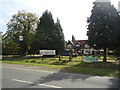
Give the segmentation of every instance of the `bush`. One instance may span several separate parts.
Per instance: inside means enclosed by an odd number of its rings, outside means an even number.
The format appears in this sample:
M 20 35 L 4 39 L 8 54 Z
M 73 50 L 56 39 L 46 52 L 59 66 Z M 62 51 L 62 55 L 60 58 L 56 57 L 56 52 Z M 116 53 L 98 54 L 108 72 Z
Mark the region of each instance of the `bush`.
M 63 62 L 61 61 L 58 61 L 51 63 L 51 65 L 63 65 Z
M 24 62 L 28 62 L 30 60 L 24 60 Z
M 29 60 L 30 63 L 35 63 L 35 60 Z
M 34 60 L 24 60 L 24 62 L 28 62 L 33 63 L 36 61 Z

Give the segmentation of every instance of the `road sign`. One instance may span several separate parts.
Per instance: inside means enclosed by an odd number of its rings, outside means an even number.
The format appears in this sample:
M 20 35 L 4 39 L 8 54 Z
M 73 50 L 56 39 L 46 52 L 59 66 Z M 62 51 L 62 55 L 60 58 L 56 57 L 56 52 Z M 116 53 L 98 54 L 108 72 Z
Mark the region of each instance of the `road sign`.
M 23 36 L 19 36 L 19 41 L 23 41 Z

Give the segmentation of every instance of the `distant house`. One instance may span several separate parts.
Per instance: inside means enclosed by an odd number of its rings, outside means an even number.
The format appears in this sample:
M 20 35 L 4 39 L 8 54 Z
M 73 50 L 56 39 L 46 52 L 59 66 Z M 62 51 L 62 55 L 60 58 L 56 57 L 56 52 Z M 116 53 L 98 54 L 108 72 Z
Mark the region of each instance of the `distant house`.
M 92 54 L 94 52 L 94 48 L 92 48 L 88 45 L 87 41 L 88 42 L 87 40 L 73 40 L 75 41 L 70 41 L 66 42 L 66 49 L 74 49 L 74 52 L 76 52 L 80 54 Z
M 66 49 L 74 49 L 74 43 L 73 42 L 68 40 L 68 42 L 66 42 Z

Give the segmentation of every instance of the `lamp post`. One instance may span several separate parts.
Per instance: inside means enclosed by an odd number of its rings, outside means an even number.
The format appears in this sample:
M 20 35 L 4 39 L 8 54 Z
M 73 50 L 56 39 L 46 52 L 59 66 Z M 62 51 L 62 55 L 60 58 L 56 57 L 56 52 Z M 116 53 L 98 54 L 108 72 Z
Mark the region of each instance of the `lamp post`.
M 92 55 L 95 55 L 96 51 L 95 49 L 96 45 L 95 43 L 94 46 L 94 50 L 92 51 Z

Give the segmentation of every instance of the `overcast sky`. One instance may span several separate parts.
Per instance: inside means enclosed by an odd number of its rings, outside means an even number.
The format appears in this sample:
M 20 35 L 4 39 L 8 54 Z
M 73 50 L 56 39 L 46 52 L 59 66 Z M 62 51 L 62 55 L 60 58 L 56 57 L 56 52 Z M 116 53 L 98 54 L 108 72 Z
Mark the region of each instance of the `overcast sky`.
M 90 17 L 92 8 L 93 6 L 93 2 L 96 0 L 0 0 L 0 31 L 1 31 L 5 33 L 6 29 L 7 31 L 6 23 L 13 17 L 11 16 L 15 14 L 19 11 L 22 10 L 26 10 L 28 12 L 35 13 L 40 17 L 42 14 L 46 9 L 50 10 L 52 14 L 55 21 L 56 21 L 57 17 L 60 19 L 61 25 L 62 26 L 65 37 L 65 40 L 70 40 L 72 39 L 72 35 L 74 35 L 76 40 L 83 40 L 87 39 L 86 33 L 87 29 L 87 26 L 86 28 L 87 22 L 86 24 L 87 17 Z M 111 0 L 111 4 L 114 5 L 118 10 L 118 1 L 120 0 Z

